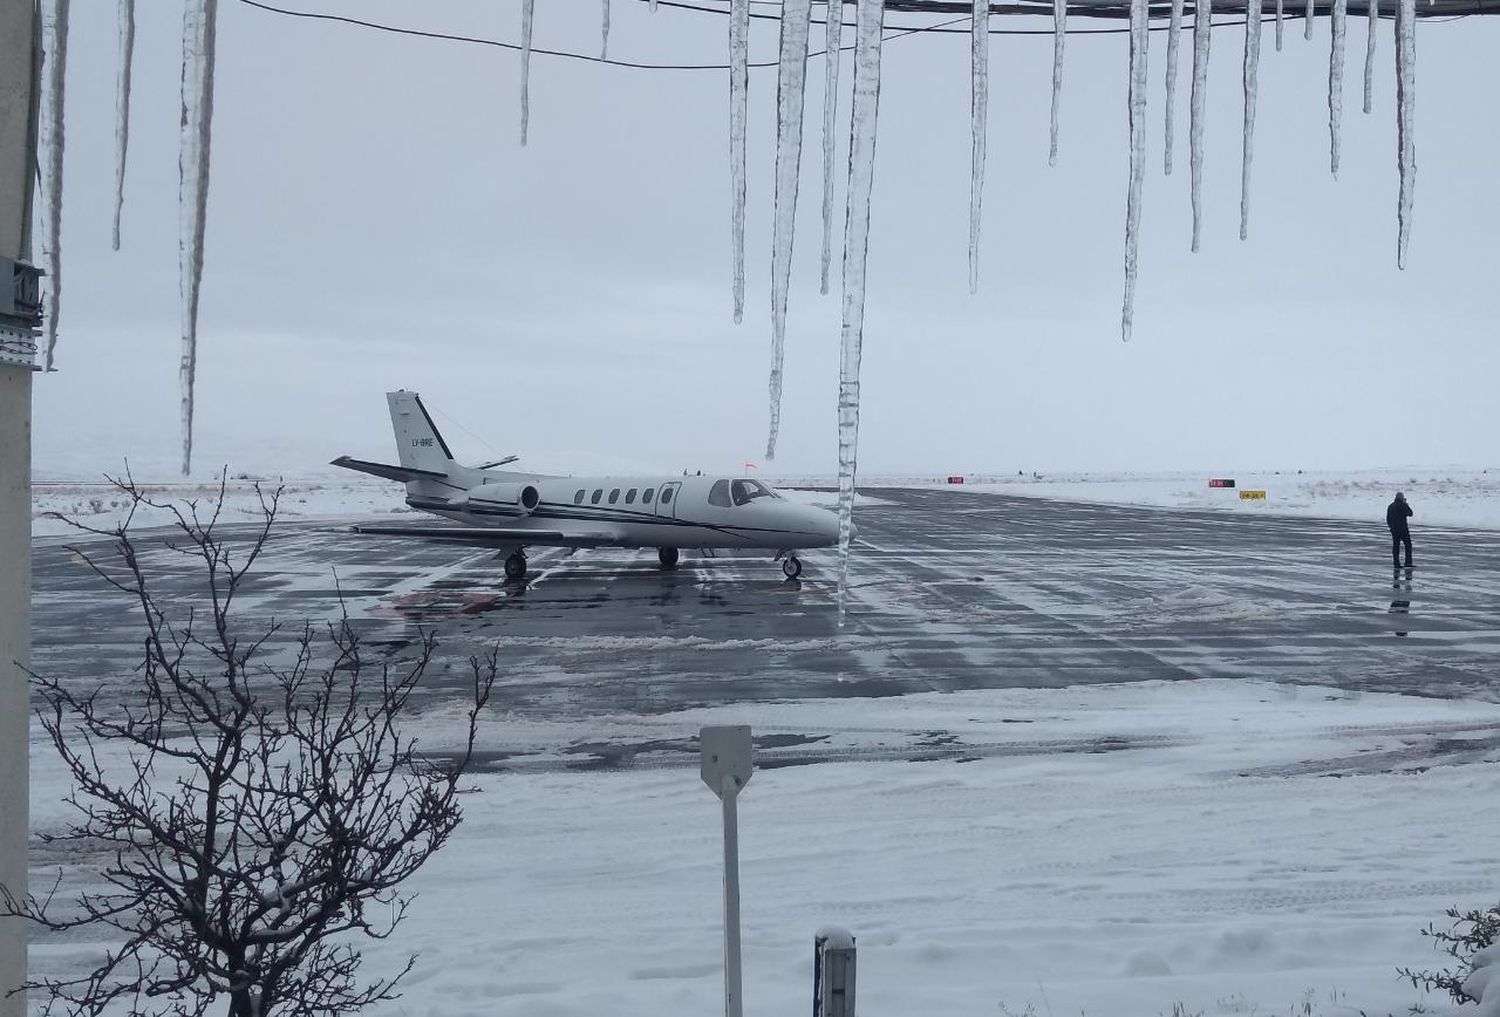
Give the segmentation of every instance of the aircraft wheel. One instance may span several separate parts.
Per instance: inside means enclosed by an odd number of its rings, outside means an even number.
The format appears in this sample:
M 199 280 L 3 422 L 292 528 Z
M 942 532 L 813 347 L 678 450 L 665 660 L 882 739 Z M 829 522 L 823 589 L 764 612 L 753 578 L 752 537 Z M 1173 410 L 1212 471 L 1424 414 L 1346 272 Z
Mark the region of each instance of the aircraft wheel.
M 664 547 L 659 549 L 659 560 L 660 564 L 663 569 L 671 569 L 675 568 L 679 560 L 679 552 L 677 548 L 673 547 Z
M 523 579 L 527 573 L 527 558 L 520 552 L 515 552 L 506 558 L 504 564 L 505 574 L 508 579 L 515 580 Z
M 790 556 L 783 560 L 782 566 L 785 576 L 790 579 L 794 579 L 800 576 L 802 569 L 802 564 L 798 558 L 794 556 Z

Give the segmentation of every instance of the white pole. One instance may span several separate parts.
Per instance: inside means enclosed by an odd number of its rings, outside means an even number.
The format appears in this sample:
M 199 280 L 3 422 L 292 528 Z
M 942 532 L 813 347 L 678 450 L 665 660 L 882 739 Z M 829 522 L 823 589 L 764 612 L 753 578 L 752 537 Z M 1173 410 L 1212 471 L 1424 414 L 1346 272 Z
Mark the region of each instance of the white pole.
M 742 1017 L 742 991 L 737 826 L 737 798 L 740 785 L 734 776 L 726 775 L 721 786 L 721 795 L 724 831 L 724 902 L 725 924 L 725 1017 Z
M 27 850 L 29 827 L 29 694 L 26 670 L 30 663 L 30 487 L 32 366 L 28 363 L 0 363 L 0 719 L 0 881 L 17 896 L 27 894 Z M 12 260 L 29 260 L 31 183 L 34 163 L 34 0 L 0 0 L 0 254 Z M 0 919 L 0 1017 L 26 1017 L 26 994 L 11 992 L 25 982 L 27 957 L 26 928 L 19 919 Z

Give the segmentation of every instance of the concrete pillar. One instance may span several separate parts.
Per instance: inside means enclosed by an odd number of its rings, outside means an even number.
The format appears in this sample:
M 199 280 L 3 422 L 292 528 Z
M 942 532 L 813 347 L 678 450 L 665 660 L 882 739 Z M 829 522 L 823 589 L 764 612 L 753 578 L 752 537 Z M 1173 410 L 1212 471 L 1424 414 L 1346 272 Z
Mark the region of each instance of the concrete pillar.
M 24 668 L 30 664 L 30 616 L 31 420 L 32 370 L 29 364 L 0 363 L 0 881 L 20 895 L 27 891 L 27 849 L 29 826 L 29 690 Z M 0 256 L 30 261 L 30 218 L 35 132 L 34 0 L 0 0 Z M 0 919 L 0 1017 L 26 1017 L 25 994 L 9 995 L 26 977 L 26 929 L 20 921 Z

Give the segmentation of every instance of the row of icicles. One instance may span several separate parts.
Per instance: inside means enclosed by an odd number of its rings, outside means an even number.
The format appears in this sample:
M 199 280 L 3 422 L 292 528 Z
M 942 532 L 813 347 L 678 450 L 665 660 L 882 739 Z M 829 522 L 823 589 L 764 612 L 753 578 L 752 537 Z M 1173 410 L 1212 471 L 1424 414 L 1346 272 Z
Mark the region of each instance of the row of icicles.
M 854 69 L 843 257 L 843 293 L 839 395 L 840 613 L 844 602 L 856 463 L 865 269 L 879 93 L 884 0 L 845 0 L 855 8 Z M 183 474 L 191 465 L 197 323 L 211 138 L 217 0 L 184 0 L 179 208 L 182 345 L 180 367 Z M 772 270 L 772 357 L 767 458 L 774 458 L 779 429 L 787 299 L 790 279 L 813 0 L 782 0 L 778 76 Z M 64 88 L 69 0 L 51 0 L 44 15 L 45 101 L 42 172 L 45 208 L 44 250 L 49 282 L 50 312 L 46 323 L 45 367 L 52 370 L 61 290 L 60 253 Z M 729 121 L 734 321 L 743 318 L 746 137 L 751 0 L 729 0 Z M 1147 0 L 1130 0 L 1128 101 L 1130 148 L 1122 338 L 1131 337 L 1145 149 L 1149 9 Z M 1415 0 L 1397 0 L 1395 16 L 1399 188 L 1397 262 L 1405 268 L 1415 173 L 1413 134 Z M 989 0 L 973 0 L 971 49 L 972 109 L 969 285 L 977 291 L 988 94 Z M 839 0 L 817 0 L 825 6 L 821 292 L 828 293 L 832 247 L 836 111 L 844 28 Z M 1199 0 L 1193 12 L 1193 55 L 1189 138 L 1194 252 L 1199 248 L 1205 92 L 1212 31 L 1212 0 Z M 1263 0 L 1247 0 L 1243 57 L 1244 106 L 1240 237 L 1247 236 Z M 119 40 L 113 245 L 118 250 L 128 133 L 135 0 L 118 0 Z M 1328 99 L 1331 171 L 1339 168 L 1347 0 L 1332 0 Z M 1172 0 L 1167 44 L 1165 173 L 1173 171 L 1173 108 L 1184 0 Z M 1054 47 L 1049 162 L 1056 163 L 1059 109 L 1068 12 L 1066 0 L 1053 0 Z M 521 0 L 520 142 L 526 145 L 529 114 L 529 71 L 536 0 Z M 1379 0 L 1369 0 L 1363 111 L 1370 113 Z M 601 59 L 607 58 L 611 0 L 602 0 Z M 1275 40 L 1282 46 L 1284 0 L 1275 0 Z M 1313 0 L 1307 0 L 1305 38 L 1312 36 Z

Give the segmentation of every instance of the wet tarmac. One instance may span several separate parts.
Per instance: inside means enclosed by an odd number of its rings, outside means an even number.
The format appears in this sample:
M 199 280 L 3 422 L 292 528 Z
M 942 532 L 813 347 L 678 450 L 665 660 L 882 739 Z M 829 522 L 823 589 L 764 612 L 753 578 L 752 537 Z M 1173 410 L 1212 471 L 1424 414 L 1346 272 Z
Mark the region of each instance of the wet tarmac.
M 536 551 L 528 581 L 507 584 L 495 551 L 352 533 L 340 525 L 287 524 L 275 532 L 234 609 L 245 632 L 280 621 L 288 644 L 304 620 L 331 621 L 345 605 L 367 646 L 394 660 L 409 658 L 424 629 L 439 638 L 438 656 L 424 680 L 424 696 L 444 698 L 464 688 L 468 657 L 498 644 L 503 667 L 495 704 L 522 717 L 575 720 L 607 714 L 655 714 L 684 707 L 811 697 L 894 696 L 913 692 L 1210 677 L 1266 679 L 1360 690 L 1494 698 L 1500 693 L 1500 532 L 1423 528 L 1415 533 L 1419 568 L 1392 572 L 1382 519 L 1370 523 L 1100 506 L 942 491 L 876 490 L 885 504 L 861 509 L 846 623 L 838 625 L 834 552 L 808 552 L 801 581 L 787 581 L 769 557 L 685 555 L 677 571 L 661 572 L 651 551 Z M 34 546 L 34 668 L 81 682 L 104 681 L 110 694 L 129 695 L 141 639 L 137 604 L 105 584 L 63 541 L 39 539 Z M 172 601 L 202 588 L 191 560 L 142 534 L 143 558 L 159 590 Z

